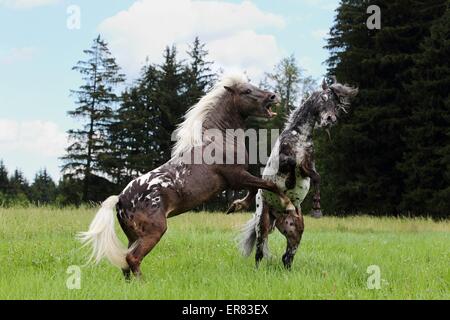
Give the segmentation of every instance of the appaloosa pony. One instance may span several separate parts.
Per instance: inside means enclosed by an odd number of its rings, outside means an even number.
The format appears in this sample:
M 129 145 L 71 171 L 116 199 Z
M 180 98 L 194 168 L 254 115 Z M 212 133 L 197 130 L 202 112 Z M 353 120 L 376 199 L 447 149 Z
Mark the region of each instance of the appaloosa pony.
M 80 237 L 83 242 L 92 244 L 93 250 L 91 258 L 97 262 L 105 256 L 113 264 L 121 268 L 126 278 L 130 278 L 130 271 L 137 277 L 141 276 L 140 265 L 143 259 L 159 241 L 167 229 L 167 218 L 183 213 L 201 204 L 226 189 L 249 189 L 254 188 L 268 190 L 278 195 L 282 204 L 292 212 L 296 211 L 289 199 L 280 191 L 275 183 L 251 175 L 247 170 L 248 155 L 245 149 L 245 140 L 229 139 L 231 129 L 245 129 L 245 120 L 248 116 L 273 117 L 271 106 L 279 101 L 274 93 L 261 90 L 239 77 L 226 77 L 210 92 L 188 111 L 183 122 L 175 133 L 177 141 L 173 151 L 171 160 L 154 170 L 130 182 L 120 195 L 109 197 L 102 205 L 91 224 L 87 232 L 80 233 Z M 122 245 L 114 231 L 114 207 L 116 210 L 119 223 L 129 240 L 128 250 Z M 239 161 L 239 152 L 243 148 L 245 161 Z
M 290 114 L 286 127 L 275 144 L 263 173 L 263 179 L 275 183 L 290 199 L 298 211 L 294 212 L 286 212 L 284 206 L 272 193 L 262 190 L 251 189 L 244 199 L 235 201 L 228 210 L 229 213 L 247 208 L 256 196 L 256 212 L 253 217 L 244 227 L 240 245 L 243 254 L 249 257 L 256 243 L 256 266 L 267 253 L 268 255 L 268 235 L 276 227 L 287 239 L 287 248 L 282 258 L 283 263 L 286 268 L 290 268 L 304 230 L 304 224 L 300 206 L 309 191 L 311 181 L 314 189 L 313 204 L 313 215 L 317 217 L 322 215 L 320 204 L 320 176 L 317 172 L 315 166 L 313 142 L 313 131 L 315 127 L 328 128 L 336 123 L 340 110 L 347 112 L 345 108 L 349 106 L 349 99 L 353 97 L 358 93 L 357 89 L 340 84 L 334 79 L 334 83 L 328 87 L 325 80 L 322 85 L 322 91 L 315 92 L 299 107 Z

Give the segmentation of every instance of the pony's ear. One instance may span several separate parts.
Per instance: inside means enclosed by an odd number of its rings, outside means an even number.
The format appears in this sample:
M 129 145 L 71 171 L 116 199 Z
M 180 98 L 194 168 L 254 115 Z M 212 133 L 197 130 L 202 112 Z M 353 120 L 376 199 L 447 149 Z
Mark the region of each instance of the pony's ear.
M 325 80 L 326 79 L 323 79 L 322 84 L 322 88 L 324 91 L 328 89 L 328 85 Z
M 231 87 L 227 86 L 224 86 L 225 89 L 229 92 L 233 94 L 235 94 L 235 89 Z
M 341 97 L 348 97 L 352 98 L 356 96 L 358 93 L 358 88 L 355 88 L 337 83 L 330 86 L 331 90 L 338 96 Z

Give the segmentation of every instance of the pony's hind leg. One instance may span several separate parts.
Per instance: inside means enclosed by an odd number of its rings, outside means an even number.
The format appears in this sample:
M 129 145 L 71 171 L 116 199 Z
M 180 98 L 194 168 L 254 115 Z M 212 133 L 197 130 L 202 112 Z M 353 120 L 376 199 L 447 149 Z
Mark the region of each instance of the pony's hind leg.
M 141 212 L 134 217 L 135 227 L 138 237 L 136 241 L 133 245 L 133 249 L 126 255 L 126 260 L 131 270 L 136 277 L 140 278 L 142 275 L 140 268 L 141 263 L 143 259 L 154 247 L 159 241 L 164 234 L 167 228 L 167 219 L 164 211 L 158 210 L 159 211 Z
M 130 249 L 137 239 L 137 236 L 131 225 L 129 225 L 130 222 L 128 218 L 123 216 L 123 211 L 120 212 L 122 213 L 117 215 L 119 223 L 128 239 L 128 249 Z M 125 280 L 130 280 L 131 276 L 131 271 L 129 266 L 126 268 L 122 269 L 122 270 Z
M 260 262 L 263 258 L 263 257 L 268 255 L 268 236 L 273 226 L 273 219 L 270 215 L 270 210 L 268 205 L 264 202 L 260 203 L 258 200 L 258 205 L 262 205 L 261 211 L 261 216 L 257 225 L 256 226 L 256 250 L 255 259 L 256 267 L 258 267 Z
M 279 217 L 276 221 L 276 226 L 282 234 L 286 237 L 287 241 L 287 245 L 286 250 L 282 258 L 282 261 L 286 269 L 290 269 L 296 252 L 300 243 L 304 229 L 304 224 L 303 217 L 300 211 L 298 211 L 298 214 L 286 214 Z
M 122 269 L 123 274 L 126 281 L 132 280 L 131 279 L 131 270 L 129 266 L 128 268 L 124 269 Z M 130 236 L 129 238 L 128 249 L 132 248 L 131 247 L 135 242 L 135 240 L 130 240 Z

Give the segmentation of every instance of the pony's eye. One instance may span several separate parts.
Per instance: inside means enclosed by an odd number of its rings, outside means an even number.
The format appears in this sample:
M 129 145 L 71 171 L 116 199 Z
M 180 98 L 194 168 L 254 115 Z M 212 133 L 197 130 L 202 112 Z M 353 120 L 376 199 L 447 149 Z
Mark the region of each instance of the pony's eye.
M 250 89 L 248 89 L 243 93 L 248 94 L 252 93 L 252 90 Z

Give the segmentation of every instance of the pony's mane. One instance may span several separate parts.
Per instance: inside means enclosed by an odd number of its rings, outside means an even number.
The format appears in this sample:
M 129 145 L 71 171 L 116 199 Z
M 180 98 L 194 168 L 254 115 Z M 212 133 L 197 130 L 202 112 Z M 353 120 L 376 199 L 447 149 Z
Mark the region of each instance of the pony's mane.
M 224 86 L 229 86 L 229 87 L 249 82 L 244 75 L 231 75 L 223 78 L 205 95 L 196 104 L 189 108 L 184 117 L 184 121 L 178 126 L 174 133 L 176 142 L 172 150 L 172 157 L 179 156 L 191 150 L 195 146 L 202 145 L 202 125 L 210 112 L 215 109 L 219 102 L 227 92 Z
M 284 128 L 284 130 L 288 129 L 295 121 L 299 113 L 305 111 L 306 105 L 310 103 L 312 99 L 313 101 L 321 91 L 314 91 L 304 100 L 302 99 L 300 106 L 297 107 L 290 111 L 286 118 L 286 122 Z

